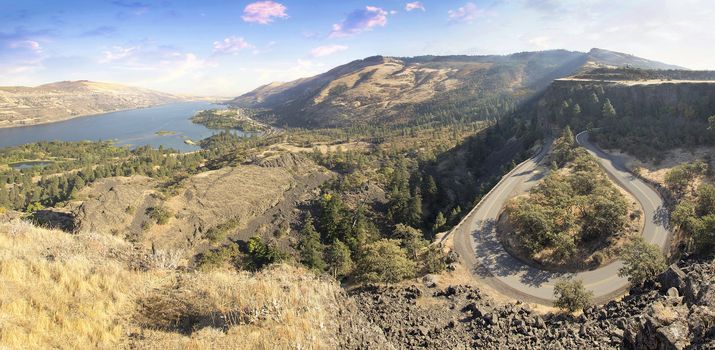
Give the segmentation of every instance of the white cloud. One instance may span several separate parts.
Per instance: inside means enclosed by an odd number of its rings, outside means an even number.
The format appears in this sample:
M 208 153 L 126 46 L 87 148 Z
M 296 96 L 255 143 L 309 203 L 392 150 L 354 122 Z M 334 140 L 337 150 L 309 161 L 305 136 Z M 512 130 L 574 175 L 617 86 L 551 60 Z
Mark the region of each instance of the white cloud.
M 42 52 L 42 48 L 39 42 L 32 40 L 22 40 L 24 41 L 19 41 L 10 43 L 10 48 L 16 49 L 20 48 L 25 49 L 32 51 L 36 53 L 40 53 Z
M 416 2 L 411 2 L 406 4 L 405 6 L 405 10 L 409 12 L 410 11 L 416 10 L 420 10 L 424 11 L 426 10 L 423 4 L 419 1 L 414 1 Z
M 252 48 L 254 46 L 250 44 L 242 37 L 231 36 L 226 38 L 221 41 L 215 41 L 213 44 L 213 53 L 217 55 L 236 54 L 245 49 Z
M 529 39 L 528 38 L 528 43 L 532 45 L 534 47 L 539 50 L 543 50 L 549 48 L 550 46 L 550 37 L 546 36 L 536 36 L 538 37 L 533 37 Z
M 341 51 L 344 51 L 348 49 L 348 46 L 342 45 L 326 45 L 328 46 L 323 46 L 317 47 L 310 51 L 310 55 L 313 57 L 322 57 L 331 55 Z
M 365 31 L 369 31 L 376 27 L 384 27 L 387 23 L 388 12 L 378 7 L 368 6 L 364 9 L 359 9 L 352 12 L 339 24 L 334 24 L 329 37 L 342 37 L 354 35 Z
M 259 1 L 250 4 L 245 7 L 242 19 L 247 22 L 263 24 L 269 24 L 276 18 L 287 18 L 288 16 L 286 12 L 287 8 L 282 4 L 272 1 Z
M 471 22 L 484 14 L 484 11 L 479 9 L 474 3 L 469 2 L 455 10 L 449 10 L 448 13 L 450 20 L 457 22 Z
M 131 56 L 138 51 L 138 47 L 127 47 L 115 46 L 110 50 L 106 50 L 102 52 L 102 59 L 98 62 L 103 63 L 108 63 L 124 59 Z

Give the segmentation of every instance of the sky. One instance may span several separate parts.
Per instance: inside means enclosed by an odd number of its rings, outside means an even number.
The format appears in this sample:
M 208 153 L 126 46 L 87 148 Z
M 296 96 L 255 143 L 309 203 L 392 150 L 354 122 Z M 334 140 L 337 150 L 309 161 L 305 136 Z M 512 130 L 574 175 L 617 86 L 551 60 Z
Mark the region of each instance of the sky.
M 173 0 L 0 0 L 0 85 L 34 85 L 63 80 L 90 80 L 127 84 L 173 93 L 207 96 L 236 96 L 273 81 L 288 81 L 320 73 L 353 60 L 375 55 L 399 56 L 462 54 L 477 55 L 560 49 L 587 51 L 594 47 L 627 53 L 692 69 L 715 69 L 715 1 L 711 0 L 391 0 L 263 0 L 259 1 Z

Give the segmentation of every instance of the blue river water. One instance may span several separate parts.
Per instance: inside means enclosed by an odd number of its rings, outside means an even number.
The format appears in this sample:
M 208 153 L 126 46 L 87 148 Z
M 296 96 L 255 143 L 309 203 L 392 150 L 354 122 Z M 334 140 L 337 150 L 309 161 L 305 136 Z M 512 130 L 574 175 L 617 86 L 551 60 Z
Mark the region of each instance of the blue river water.
M 77 118 L 60 122 L 32 126 L 12 128 L 0 128 L 0 148 L 19 145 L 41 141 L 51 141 L 55 140 L 70 141 L 97 140 L 113 141 L 118 145 L 124 145 L 134 147 L 148 145 L 157 148 L 161 146 L 185 152 L 197 150 L 198 146 L 186 144 L 185 139 L 197 141 L 219 132 L 191 122 L 190 118 L 198 111 L 208 109 L 223 108 L 223 106 L 204 102 L 181 102 L 148 108 L 129 110 Z M 157 135 L 161 131 L 171 132 L 166 135 Z

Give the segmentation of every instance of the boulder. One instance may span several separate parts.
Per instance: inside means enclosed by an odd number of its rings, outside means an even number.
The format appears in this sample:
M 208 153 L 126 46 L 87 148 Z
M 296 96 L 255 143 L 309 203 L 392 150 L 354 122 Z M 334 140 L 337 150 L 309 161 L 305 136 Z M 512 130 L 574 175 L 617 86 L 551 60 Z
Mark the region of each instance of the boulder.
M 666 291 L 670 288 L 675 288 L 682 292 L 685 286 L 685 282 L 686 276 L 685 272 L 676 265 L 678 264 L 671 264 L 665 272 L 658 277 L 658 281 L 661 286 L 661 291 Z

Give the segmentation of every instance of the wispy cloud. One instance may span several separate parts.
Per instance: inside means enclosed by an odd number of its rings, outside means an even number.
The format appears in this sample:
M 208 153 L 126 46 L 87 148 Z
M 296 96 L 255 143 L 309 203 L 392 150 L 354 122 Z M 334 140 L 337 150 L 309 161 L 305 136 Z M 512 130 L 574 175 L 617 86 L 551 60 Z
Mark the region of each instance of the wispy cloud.
M 334 24 L 329 37 L 343 37 L 357 34 L 366 31 L 372 30 L 372 28 L 380 26 L 381 27 L 386 25 L 388 20 L 387 18 L 388 12 L 378 7 L 368 6 L 364 9 L 359 9 L 352 12 L 339 24 Z
M 139 43 L 130 44 L 123 46 L 115 46 L 103 51 L 99 63 L 108 66 L 104 69 L 110 68 L 122 72 L 123 77 L 133 77 L 136 85 L 146 86 L 177 81 L 185 78 L 190 79 L 203 76 L 206 70 L 216 66 L 216 62 L 202 58 L 191 52 L 184 51 L 175 47 L 164 45 L 159 45 L 151 41 L 143 41 Z
M 242 19 L 247 22 L 263 24 L 268 24 L 277 18 L 287 18 L 288 16 L 286 12 L 287 8 L 283 4 L 272 1 L 260 1 L 252 3 L 246 6 L 242 15 Z
M 102 57 L 99 61 L 99 63 L 109 63 L 120 60 L 125 59 L 133 55 L 139 51 L 139 47 L 133 46 L 129 47 L 115 46 L 110 49 L 102 51 Z
M 317 47 L 310 51 L 310 55 L 313 57 L 322 57 L 331 55 L 348 49 L 348 46 L 342 45 L 329 45 Z
M 477 7 L 474 3 L 469 2 L 455 10 L 449 10 L 448 15 L 450 20 L 456 22 L 471 22 L 484 14 L 485 12 Z
M 528 43 L 532 45 L 534 47 L 539 50 L 543 50 L 549 48 L 550 46 L 551 41 L 550 37 L 546 36 L 536 36 L 538 37 L 534 37 L 527 39 Z
M 218 55 L 237 54 L 244 49 L 253 48 L 254 46 L 249 43 L 242 37 L 231 36 L 226 38 L 221 41 L 215 41 L 213 44 L 213 54 Z
M 43 68 L 43 62 L 46 57 L 41 43 L 47 35 L 47 31 L 29 31 L 22 28 L 17 28 L 11 32 L 0 32 L 0 79 L 7 75 L 22 74 L 31 72 Z
M 39 42 L 31 40 L 21 40 L 23 41 L 19 41 L 11 42 L 8 46 L 12 49 L 25 49 L 31 51 L 35 53 L 42 53 L 42 48 Z
M 420 10 L 424 11 L 426 10 L 423 4 L 419 1 L 414 1 L 416 2 L 411 2 L 406 4 L 405 6 L 405 10 L 409 12 L 410 11 L 416 10 Z

